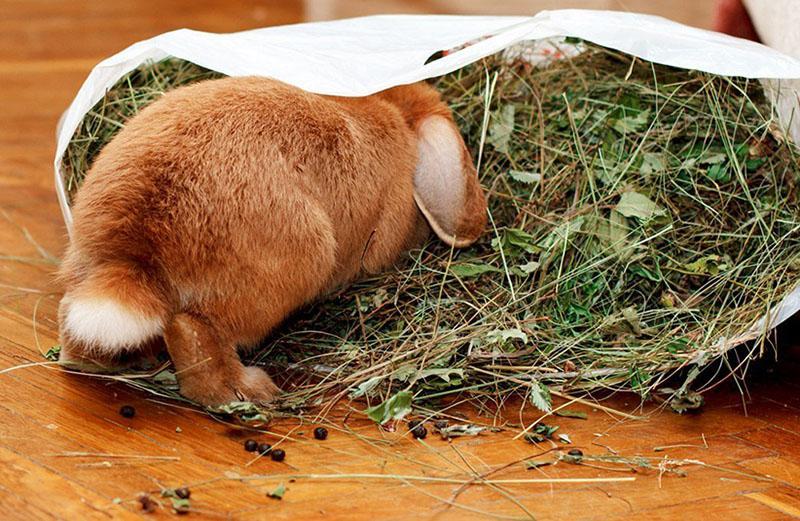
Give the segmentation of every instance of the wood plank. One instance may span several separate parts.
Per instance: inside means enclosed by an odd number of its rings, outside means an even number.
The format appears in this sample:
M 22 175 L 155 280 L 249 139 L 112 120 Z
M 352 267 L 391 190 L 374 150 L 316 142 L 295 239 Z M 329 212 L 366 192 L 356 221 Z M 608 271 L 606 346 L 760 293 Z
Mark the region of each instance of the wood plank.
M 747 494 L 745 497 L 760 504 L 765 505 L 778 512 L 796 519 L 800 518 L 800 493 L 797 489 L 784 487 L 776 487 L 763 492 L 759 492 Z
M 21 512 L 5 512 L 17 519 L 27 519 L 31 516 L 40 516 L 39 512 L 57 512 L 59 517 L 66 517 L 74 519 L 133 519 L 134 517 L 122 507 L 103 499 L 90 490 L 84 488 L 51 472 L 46 471 L 10 450 L 0 447 L 0 483 L 4 489 L 11 489 L 17 498 L 23 494 L 25 499 L 22 504 L 25 509 Z

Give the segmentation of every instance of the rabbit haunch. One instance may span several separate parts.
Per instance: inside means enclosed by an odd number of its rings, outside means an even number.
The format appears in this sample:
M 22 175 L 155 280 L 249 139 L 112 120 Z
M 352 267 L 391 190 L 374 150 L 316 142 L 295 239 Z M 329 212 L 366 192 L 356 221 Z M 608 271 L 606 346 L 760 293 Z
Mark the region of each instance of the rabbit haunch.
M 405 85 L 359 99 L 315 95 L 276 81 L 262 78 L 227 78 L 176 89 L 138 113 L 99 154 L 77 195 L 73 210 L 73 237 L 59 275 L 66 289 L 59 309 L 63 359 L 103 366 L 117 364 L 122 356 L 166 348 L 175 364 L 182 393 L 208 406 L 240 399 L 267 402 L 278 390 L 262 370 L 242 366 L 236 348 L 252 346 L 299 307 L 360 276 L 389 268 L 403 252 L 421 244 L 432 230 L 444 241 L 459 248 L 475 241 L 486 224 L 486 204 L 470 156 L 445 104 L 434 89 L 424 84 Z

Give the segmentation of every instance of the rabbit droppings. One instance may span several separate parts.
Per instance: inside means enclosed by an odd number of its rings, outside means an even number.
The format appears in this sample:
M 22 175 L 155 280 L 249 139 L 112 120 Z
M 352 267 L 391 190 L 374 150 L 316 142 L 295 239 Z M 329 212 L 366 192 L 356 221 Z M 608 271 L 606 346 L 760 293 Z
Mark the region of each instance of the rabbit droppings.
M 98 368 L 118 365 L 122 361 L 166 349 L 173 360 L 182 395 L 210 407 L 236 400 L 269 403 L 279 391 L 265 371 L 242 365 L 236 349 L 255 345 L 297 308 L 359 277 L 390 267 L 404 251 L 422 244 L 432 229 L 444 242 L 460 248 L 477 240 L 486 225 L 486 201 L 469 154 L 449 111 L 436 90 L 423 83 L 401 86 L 359 99 L 313 94 L 275 80 L 253 77 L 208 80 L 172 91 L 134 116 L 97 157 L 75 199 L 73 237 L 58 275 L 65 291 L 59 310 L 62 361 Z

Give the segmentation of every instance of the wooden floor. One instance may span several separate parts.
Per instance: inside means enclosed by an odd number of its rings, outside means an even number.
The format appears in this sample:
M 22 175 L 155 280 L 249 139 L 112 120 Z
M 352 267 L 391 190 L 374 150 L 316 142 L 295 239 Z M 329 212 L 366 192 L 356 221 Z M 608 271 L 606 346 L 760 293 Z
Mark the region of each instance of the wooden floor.
M 169 501 L 158 497 L 161 489 L 190 485 L 192 517 L 248 519 L 444 519 L 527 518 L 563 520 L 622 519 L 635 515 L 642 519 L 786 519 L 800 516 L 800 386 L 796 377 L 800 357 L 791 352 L 793 327 L 785 328 L 780 365 L 747 382 L 749 394 L 744 398 L 729 384 L 710 394 L 703 413 L 684 417 L 646 407 L 641 420 L 622 419 L 584 405 L 569 407 L 587 413 L 588 419 L 549 417 L 587 456 L 647 457 L 657 469 L 632 472 L 610 462 L 594 462 L 592 466 L 565 463 L 526 471 L 520 460 L 551 448 L 514 440 L 513 424 L 533 422 L 538 414 L 513 403 L 496 418 L 473 415 L 475 422 L 506 424 L 509 428 L 499 433 L 447 442 L 430 435 L 424 442 L 379 430 L 342 407 L 329 419 L 330 437 L 325 441 L 312 440 L 313 424 L 287 421 L 270 426 L 271 433 L 245 432 L 193 411 L 161 403 L 112 382 L 68 374 L 48 366 L 19 367 L 43 361 L 40 353 L 56 343 L 56 301 L 50 277 L 66 239 L 51 180 L 54 124 L 95 62 L 134 41 L 171 28 L 185 26 L 220 31 L 296 21 L 312 10 L 318 17 L 327 13 L 292 2 L 186 0 L 125 2 L 1 0 L 0 9 L 0 277 L 0 519 L 126 519 L 142 515 L 137 496 L 144 490 L 160 503 L 152 517 L 173 516 Z M 281 444 L 288 454 L 283 464 L 264 459 L 255 461 L 240 446 L 246 436 Z M 652 2 L 662 9 L 671 4 L 679 17 L 690 17 L 709 2 Z M 633 412 L 637 399 L 618 396 L 605 405 Z M 411 1 L 408 9 L 440 12 L 443 2 Z M 124 420 L 117 412 L 122 404 L 135 405 L 137 416 Z M 288 488 L 282 501 L 265 496 L 282 482 Z M 353 14 L 359 3 L 325 2 Z M 529 482 L 533 480 L 580 479 L 584 482 Z M 684 475 L 670 472 L 678 464 Z M 538 460 L 553 460 L 552 451 Z

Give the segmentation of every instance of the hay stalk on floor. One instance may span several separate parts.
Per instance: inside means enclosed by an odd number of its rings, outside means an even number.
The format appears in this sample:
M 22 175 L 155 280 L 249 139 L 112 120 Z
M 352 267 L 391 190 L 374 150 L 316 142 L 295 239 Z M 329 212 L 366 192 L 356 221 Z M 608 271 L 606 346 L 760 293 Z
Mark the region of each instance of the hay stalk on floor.
M 377 422 L 403 413 L 415 402 L 444 408 L 442 398 L 453 396 L 495 403 L 518 391 L 543 411 L 551 408 L 548 388 L 633 390 L 647 396 L 677 369 L 719 363 L 718 377 L 740 368 L 767 348 L 768 333 L 748 334 L 750 327 L 793 289 L 800 274 L 800 207 L 796 196 L 800 169 L 796 148 L 775 132 L 773 114 L 757 82 L 719 77 L 650 64 L 591 44 L 583 54 L 538 70 L 523 61 L 494 56 L 436 80 L 479 164 L 481 180 L 489 195 L 491 226 L 483 240 L 469 249 L 455 252 L 434 241 L 393 272 L 372 276 L 308 309 L 270 337 L 251 360 L 292 378 L 283 405 L 290 408 L 328 403 L 335 397 L 366 398 L 374 407 L 367 410 Z M 185 62 L 170 60 L 144 66 L 122 79 L 83 121 L 63 159 L 69 192 L 74 193 L 93 157 L 127 119 L 167 89 L 219 75 Z M 756 340 L 745 361 L 725 358 L 731 347 L 745 339 Z

